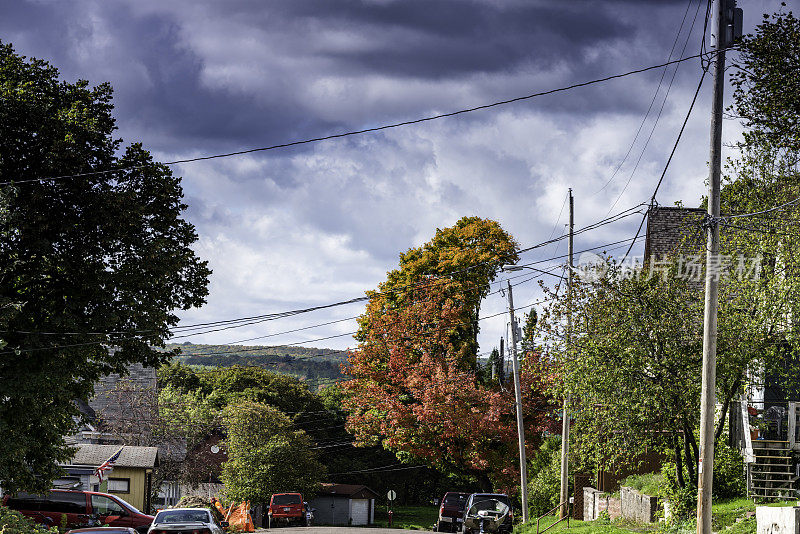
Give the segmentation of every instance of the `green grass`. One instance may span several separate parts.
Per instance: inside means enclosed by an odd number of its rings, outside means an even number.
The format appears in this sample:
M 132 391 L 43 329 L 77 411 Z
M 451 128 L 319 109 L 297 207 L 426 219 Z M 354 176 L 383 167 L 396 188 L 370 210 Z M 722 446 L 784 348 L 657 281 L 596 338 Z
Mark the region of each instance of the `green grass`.
M 640 534 L 644 533 L 655 534 L 692 534 L 696 531 L 694 521 L 689 521 L 683 524 L 666 525 L 662 523 L 646 524 L 638 524 L 628 521 L 619 519 L 610 522 L 601 520 L 588 522 L 570 520 L 569 529 L 564 522 L 553 527 L 548 533 L 561 534 Z M 749 512 L 754 512 L 756 507 L 762 505 L 745 498 L 740 498 L 717 502 L 712 505 L 712 520 L 713 530 L 722 534 L 755 534 L 756 528 L 756 517 L 746 517 Z M 535 534 L 537 528 L 535 518 L 528 525 L 516 527 L 514 534 Z M 794 506 L 797 500 L 764 503 L 765 506 Z M 555 523 L 556 516 L 549 516 L 541 520 L 541 530 Z
M 431 530 L 432 526 L 437 522 L 439 508 L 434 506 L 394 506 L 392 526 L 394 528 L 414 530 Z M 388 527 L 388 519 L 386 507 L 376 504 L 375 509 L 375 526 L 382 527 Z
M 658 527 L 658 524 L 644 525 L 637 524 L 626 520 L 619 519 L 610 522 L 601 520 L 595 521 L 586 521 L 570 520 L 568 528 L 566 522 L 562 522 L 549 530 L 547 534 L 553 533 L 558 534 L 568 532 L 568 534 L 621 534 L 642 533 L 651 532 L 655 533 Z M 514 534 L 536 534 L 537 530 L 536 520 L 532 519 L 526 526 L 519 525 L 514 529 Z M 540 521 L 540 529 L 543 530 L 556 522 L 557 516 L 547 516 Z

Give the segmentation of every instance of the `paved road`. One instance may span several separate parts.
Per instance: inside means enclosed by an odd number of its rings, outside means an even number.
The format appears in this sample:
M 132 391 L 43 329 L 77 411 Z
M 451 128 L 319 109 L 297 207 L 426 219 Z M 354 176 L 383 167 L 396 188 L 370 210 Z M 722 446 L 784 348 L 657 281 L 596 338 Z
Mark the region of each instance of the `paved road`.
M 388 528 L 362 527 L 315 527 L 282 527 L 270 529 L 260 529 L 256 530 L 256 534 L 422 534 L 430 531 L 412 530 L 405 530 Z

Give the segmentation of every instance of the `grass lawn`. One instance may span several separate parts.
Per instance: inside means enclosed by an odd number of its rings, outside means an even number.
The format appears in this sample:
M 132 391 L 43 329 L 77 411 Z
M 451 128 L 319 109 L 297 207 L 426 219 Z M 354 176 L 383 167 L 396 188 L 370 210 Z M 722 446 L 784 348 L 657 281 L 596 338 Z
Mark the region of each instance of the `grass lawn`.
M 568 530 L 569 534 L 631 534 L 635 533 L 670 534 L 691 534 L 696 531 L 693 520 L 682 525 L 668 527 L 662 524 L 639 524 L 619 519 L 609 522 L 596 521 L 590 522 L 570 520 L 569 527 L 563 522 L 551 529 L 548 533 L 558 533 Z M 755 512 L 756 504 L 751 500 L 742 498 L 718 502 L 712 505 L 712 523 L 714 531 L 726 534 L 755 534 L 756 528 L 756 517 L 745 517 L 750 512 Z M 517 526 L 514 534 L 537 534 L 536 519 L 523 526 Z M 768 503 L 764 503 L 765 506 L 793 506 L 797 503 L 796 499 L 791 501 Z M 543 518 L 540 525 L 542 530 L 555 522 L 556 516 Z
M 438 519 L 438 507 L 430 505 L 428 506 L 394 506 L 392 527 L 402 529 L 425 530 L 430 530 Z M 388 527 L 388 519 L 386 507 L 376 504 L 375 509 L 375 525 L 379 527 Z

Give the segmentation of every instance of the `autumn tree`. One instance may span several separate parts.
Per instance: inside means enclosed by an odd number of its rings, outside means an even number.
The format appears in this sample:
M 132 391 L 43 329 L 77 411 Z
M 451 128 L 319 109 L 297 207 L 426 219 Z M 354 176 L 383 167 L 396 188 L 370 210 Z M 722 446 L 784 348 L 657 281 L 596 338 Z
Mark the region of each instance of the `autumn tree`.
M 73 401 L 91 397 L 94 382 L 107 373 L 124 373 L 130 363 L 157 365 L 170 356 L 156 349 L 162 346 L 179 319 L 174 311 L 204 304 L 210 271 L 191 249 L 197 238 L 194 227 L 183 219 L 185 206 L 179 178 L 165 165 L 159 163 L 139 144 L 124 145 L 115 137 L 111 86 L 105 83 L 91 88 L 87 81 L 63 82 L 57 70 L 45 62 L 18 56 L 10 45 L 0 43 L 0 304 L 4 305 L 0 379 L 0 430 L 0 483 L 5 491 L 46 489 L 59 473 L 58 464 L 73 456 L 62 437 L 72 432 L 79 413 Z
M 442 471 L 466 474 L 477 479 L 486 491 L 496 486 L 512 491 L 518 474 L 516 429 L 513 392 L 494 385 L 482 386 L 473 367 L 463 359 L 461 349 L 464 322 L 471 314 L 464 310 L 474 305 L 462 282 L 431 276 L 429 285 L 405 292 L 403 306 L 386 308 L 381 300 L 370 300 L 366 312 L 370 317 L 370 328 L 364 332 L 359 347 L 350 354 L 347 372 L 354 379 L 344 383 L 344 406 L 349 411 L 348 427 L 361 445 L 381 444 L 395 453 L 402 462 L 427 464 Z M 546 377 L 529 358 L 521 374 L 527 443 L 533 450 L 549 417 L 549 399 L 542 394 Z
M 377 291 L 369 292 L 370 302 L 366 313 L 359 318 L 359 331 L 356 337 L 360 340 L 366 339 L 373 327 L 372 320 L 393 309 L 407 305 L 409 290 L 434 284 L 437 278 L 444 278 L 458 282 L 458 286 L 448 286 L 454 291 L 461 291 L 459 298 L 464 302 L 460 309 L 463 316 L 456 327 L 457 337 L 454 341 L 454 350 L 460 352 L 462 358 L 474 365 L 477 352 L 478 319 L 481 301 L 488 294 L 490 285 L 502 265 L 516 262 L 518 258 L 516 244 L 511 236 L 503 230 L 497 222 L 476 217 L 464 217 L 451 227 L 437 230 L 432 240 L 419 247 L 413 248 L 401 254 L 399 268 L 388 272 L 386 281 L 380 284 Z

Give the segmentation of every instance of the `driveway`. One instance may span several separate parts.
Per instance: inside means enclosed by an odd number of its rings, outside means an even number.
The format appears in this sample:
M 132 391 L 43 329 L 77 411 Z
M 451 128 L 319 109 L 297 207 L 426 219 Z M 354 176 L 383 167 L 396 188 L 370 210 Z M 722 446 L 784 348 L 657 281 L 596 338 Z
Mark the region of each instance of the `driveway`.
M 430 531 L 414 530 L 407 530 L 388 528 L 362 527 L 315 527 L 282 527 L 270 529 L 257 529 L 255 534 L 368 534 L 421 534 Z

